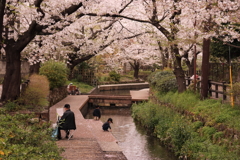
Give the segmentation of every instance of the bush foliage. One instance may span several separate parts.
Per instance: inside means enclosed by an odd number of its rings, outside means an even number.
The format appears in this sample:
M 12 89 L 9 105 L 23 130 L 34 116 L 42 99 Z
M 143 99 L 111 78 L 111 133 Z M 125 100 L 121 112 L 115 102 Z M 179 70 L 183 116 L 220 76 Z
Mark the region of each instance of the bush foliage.
M 45 107 L 48 106 L 49 85 L 49 83 L 47 77 L 42 75 L 38 75 L 34 74 L 35 75 L 31 75 L 29 79 L 30 80 L 28 86 L 21 96 L 18 100 L 19 103 L 23 105 L 24 105 L 24 107 L 31 109 L 31 108 L 35 110 L 42 110 L 44 106 Z
M 115 71 L 111 71 L 110 73 L 109 71 L 109 76 L 111 80 L 119 82 L 121 77 L 120 74 L 119 74 Z
M 233 96 L 237 98 L 238 101 L 240 101 L 240 82 L 236 82 L 238 83 L 234 83 L 232 88 L 229 92 L 233 94 Z
M 69 70 L 68 69 L 65 64 L 61 62 L 49 61 L 48 61 L 41 66 L 40 71 L 40 75 L 45 75 L 48 79 L 50 83 L 50 88 L 51 90 L 55 88 L 61 87 L 65 85 L 67 80 Z
M 175 76 L 172 72 L 173 71 L 165 70 L 163 71 L 158 71 L 154 72 L 148 77 L 148 81 L 151 86 L 152 87 L 156 89 L 158 91 L 162 93 L 165 93 L 171 91 L 175 92 L 177 89 L 177 82 Z
M 43 124 L 35 123 L 31 123 L 30 119 L 34 116 L 21 114 L 10 115 L 6 113 L 3 109 L 0 109 L 0 120 L 1 118 L 0 127 L 0 159 L 6 159 L 12 160 L 16 159 L 23 160 L 29 159 L 30 160 L 40 159 L 44 160 L 51 159 L 61 159 L 60 154 L 62 150 L 57 147 L 56 143 L 51 138 L 52 129 L 48 127 L 50 126 L 50 123 L 41 123 Z

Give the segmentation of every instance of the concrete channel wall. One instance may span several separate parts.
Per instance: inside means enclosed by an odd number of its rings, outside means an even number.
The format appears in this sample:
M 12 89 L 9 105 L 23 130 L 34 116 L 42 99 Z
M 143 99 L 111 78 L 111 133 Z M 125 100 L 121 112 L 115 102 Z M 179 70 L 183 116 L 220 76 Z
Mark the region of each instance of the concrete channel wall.
M 125 89 L 131 90 L 135 90 L 139 89 L 138 90 L 146 88 L 149 88 L 149 83 L 133 83 L 129 84 L 121 84 L 105 85 L 100 85 L 96 88 L 100 91 L 116 90 L 125 90 L 123 89 L 127 90 Z
M 139 101 L 148 100 L 149 84 L 147 83 L 133 83 L 129 84 L 121 84 L 115 85 L 117 84 L 109 85 L 101 85 L 95 88 L 89 96 L 89 100 L 88 102 L 90 107 L 97 106 L 95 105 L 110 107 L 130 107 L 134 102 Z M 101 92 L 108 91 L 113 91 L 115 90 L 130 90 L 130 95 L 114 95 L 110 93 L 106 95 L 102 95 Z

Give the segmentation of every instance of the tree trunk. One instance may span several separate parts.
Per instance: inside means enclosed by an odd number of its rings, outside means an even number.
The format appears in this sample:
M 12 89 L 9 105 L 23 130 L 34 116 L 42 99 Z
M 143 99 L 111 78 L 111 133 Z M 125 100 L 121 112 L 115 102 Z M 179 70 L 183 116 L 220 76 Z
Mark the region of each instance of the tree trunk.
M 181 93 L 185 91 L 186 89 L 186 82 L 184 72 L 181 65 L 181 57 L 179 53 L 178 46 L 176 45 L 172 45 L 171 47 L 171 51 L 173 52 L 175 56 L 174 65 L 174 73 L 176 77 L 178 88 L 178 92 Z
M 7 48 L 6 49 L 6 72 L 4 77 L 3 86 L 2 90 L 1 101 L 14 100 L 15 100 L 19 97 L 20 93 L 21 75 L 21 68 L 20 53 L 10 47 L 9 47 Z
M 158 45 L 161 57 L 162 65 L 162 67 L 163 69 L 167 67 L 168 65 L 168 58 L 169 60 L 168 51 L 167 47 L 164 51 L 161 45 L 161 43 L 162 42 L 158 41 Z
M 72 54 L 68 57 L 70 58 L 69 62 L 67 66 L 68 67 L 70 72 L 68 78 L 70 81 L 73 77 L 73 71 L 74 67 L 81 63 L 90 59 L 95 56 L 95 54 L 84 56 L 86 57 L 77 58 L 75 54 Z
M 136 61 L 134 61 L 134 63 L 129 62 L 129 63 L 134 70 L 134 78 L 137 79 L 138 79 L 140 66 L 140 63 Z
M 134 78 L 137 79 L 139 78 L 139 67 L 140 66 L 134 68 Z
M 69 73 L 68 80 L 74 79 L 73 78 L 73 70 L 76 65 L 67 65 L 67 66 L 69 69 Z
M 3 40 L 2 36 L 3 28 L 3 21 L 4 13 L 6 2 L 6 0 L 0 0 L 0 50 L 2 48 Z
M 188 66 L 189 74 L 188 72 L 189 75 L 188 76 L 192 77 L 190 76 L 194 75 L 194 62 L 195 58 L 193 57 L 190 63 L 189 59 L 188 61 L 187 59 L 186 64 Z
M 201 71 L 202 69 L 201 84 L 201 98 L 203 99 L 208 97 L 208 82 L 209 78 L 208 80 L 209 74 L 209 68 L 210 64 L 209 66 L 210 49 L 210 41 L 211 43 L 210 39 L 205 39 L 204 37 L 203 42 L 203 50 L 202 63 L 202 67 Z

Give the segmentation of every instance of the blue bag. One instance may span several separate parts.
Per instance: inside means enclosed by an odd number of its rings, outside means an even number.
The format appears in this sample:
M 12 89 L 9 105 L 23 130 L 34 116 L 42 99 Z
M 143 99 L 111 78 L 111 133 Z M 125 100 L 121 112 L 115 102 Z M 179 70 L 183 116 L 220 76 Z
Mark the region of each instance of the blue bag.
M 56 140 L 58 135 L 58 127 L 54 127 L 56 128 L 53 128 L 51 137 L 52 137 L 53 140 Z

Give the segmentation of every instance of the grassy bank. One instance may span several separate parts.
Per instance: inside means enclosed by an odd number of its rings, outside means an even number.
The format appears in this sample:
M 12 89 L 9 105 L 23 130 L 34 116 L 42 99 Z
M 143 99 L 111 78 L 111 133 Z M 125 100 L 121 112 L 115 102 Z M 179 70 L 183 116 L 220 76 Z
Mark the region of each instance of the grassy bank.
M 161 142 L 167 146 L 177 155 L 182 159 L 186 158 L 190 159 L 205 160 L 207 159 L 212 160 L 230 160 L 239 160 L 240 146 L 238 137 L 240 136 L 240 127 L 238 122 L 240 121 L 240 112 L 238 108 L 233 108 L 229 105 L 220 103 L 220 101 L 212 100 L 211 99 L 202 101 L 199 100 L 198 96 L 191 93 L 187 92 L 181 94 L 170 92 L 164 95 L 155 93 L 149 102 L 137 105 L 133 105 L 132 112 L 133 117 L 160 139 Z
M 93 86 L 92 86 L 83 82 L 71 81 L 67 81 L 66 85 L 71 84 L 69 83 L 73 83 L 73 85 L 75 85 L 81 92 L 82 93 L 88 93 L 95 87 Z

